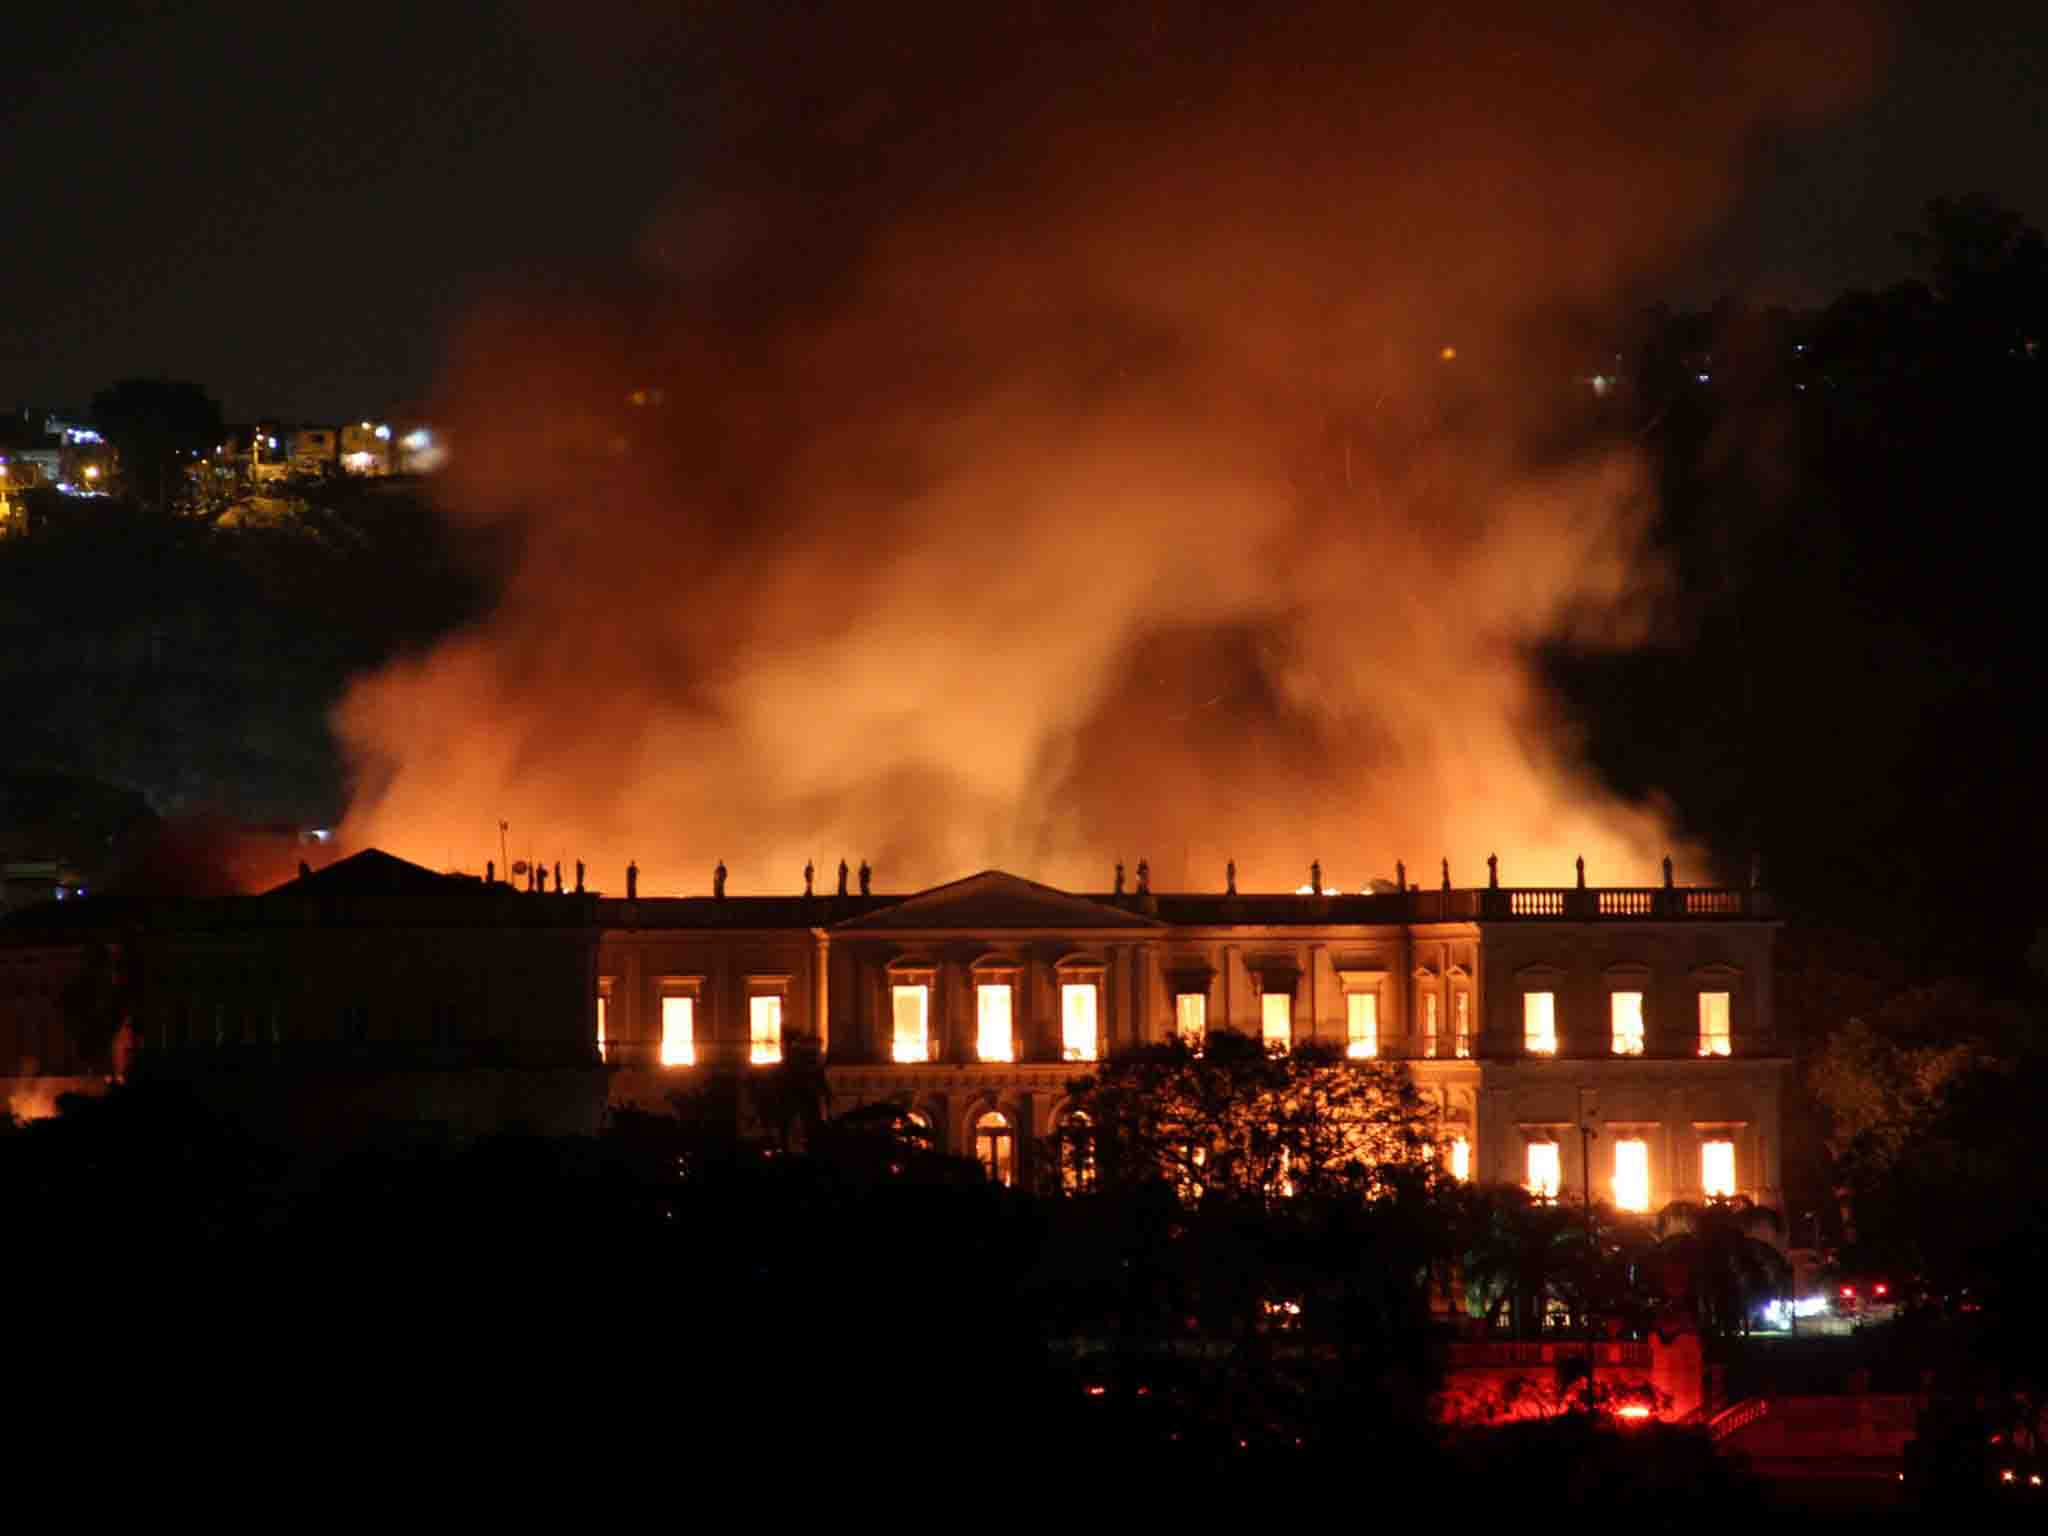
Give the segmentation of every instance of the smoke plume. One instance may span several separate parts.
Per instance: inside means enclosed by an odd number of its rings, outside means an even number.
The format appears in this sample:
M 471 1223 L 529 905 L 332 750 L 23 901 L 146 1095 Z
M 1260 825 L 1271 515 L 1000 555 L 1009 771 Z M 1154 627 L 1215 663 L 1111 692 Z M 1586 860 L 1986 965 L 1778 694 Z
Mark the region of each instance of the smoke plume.
M 1245 889 L 1293 889 L 1315 857 L 1347 889 L 1406 860 L 1413 879 L 1476 882 L 1497 850 L 1507 883 L 1563 882 L 1581 853 L 1595 881 L 1646 880 L 1673 837 L 1654 807 L 1621 804 L 1590 779 L 1530 660 L 1538 644 L 1636 645 L 1656 631 L 1662 578 L 1644 543 L 1652 489 L 1631 450 L 1569 432 L 1595 353 L 1585 320 L 1682 255 L 1735 192 L 1744 149 L 1779 116 L 1834 106 L 1866 70 L 1864 36 L 1838 8 L 1512 6 L 1455 19 L 1441 6 L 1042 6 L 889 18 L 880 7 L 762 8 L 664 31 L 634 12 L 620 47 L 665 50 L 674 111 L 698 144 L 621 281 L 528 281 L 480 303 L 455 341 L 445 381 L 451 516 L 510 529 L 522 554 L 489 621 L 354 687 L 337 715 L 360 780 L 348 840 L 479 869 L 508 820 L 512 857 L 586 858 L 607 890 L 637 858 L 646 891 L 701 890 L 722 857 L 737 891 L 795 889 L 805 861 L 874 860 L 881 889 L 904 889 L 992 865 L 1087 890 L 1106 887 L 1112 860 L 1148 857 L 1161 887 L 1216 888 L 1233 856 Z

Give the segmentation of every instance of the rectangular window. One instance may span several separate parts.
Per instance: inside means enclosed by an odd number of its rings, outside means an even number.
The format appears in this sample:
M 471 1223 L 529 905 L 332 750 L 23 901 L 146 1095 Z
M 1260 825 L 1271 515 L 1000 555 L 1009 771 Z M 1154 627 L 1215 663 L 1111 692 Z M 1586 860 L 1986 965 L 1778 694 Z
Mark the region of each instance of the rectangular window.
M 1524 1048 L 1526 1053 L 1537 1055 L 1554 1055 L 1557 1050 L 1557 1042 L 1554 992 L 1529 992 L 1524 994 Z
M 607 1037 L 608 1011 L 610 999 L 610 986 L 608 982 L 601 985 L 596 1001 L 596 1049 L 601 1062 L 607 1059 Z
M 1424 994 L 1422 1054 L 1426 1058 L 1435 1058 L 1439 1053 L 1439 999 L 1435 991 Z
M 903 984 L 892 987 L 893 1030 L 892 1059 L 899 1063 L 921 1063 L 929 1060 L 929 986 L 922 984 Z
M 1013 987 L 1006 984 L 982 984 L 977 986 L 977 1053 L 980 1060 L 986 1062 L 1010 1062 L 1014 1057 Z
M 1062 1058 L 1071 1061 L 1093 1061 L 1097 1059 L 1098 1040 L 1097 1025 L 1097 1007 L 1098 989 L 1093 982 L 1062 984 Z
M 1647 1142 L 1640 1138 L 1622 1138 L 1614 1142 L 1613 1200 L 1618 1211 L 1645 1212 L 1649 1209 L 1649 1151 Z
M 1702 992 L 1699 996 L 1699 1018 L 1700 1030 L 1698 1051 L 1702 1057 L 1731 1055 L 1730 993 L 1724 992 Z
M 1292 994 L 1287 992 L 1268 991 L 1261 995 L 1261 1038 L 1269 1045 L 1277 1045 L 1283 1048 L 1291 1048 L 1291 1030 Z
M 1472 1052 L 1470 1022 L 1470 992 L 1462 989 L 1455 994 L 1454 1005 L 1455 1010 L 1454 1055 L 1459 1059 L 1468 1059 Z
M 1643 1054 L 1645 1041 L 1643 1003 L 1644 993 L 1634 991 L 1618 992 L 1611 994 L 1612 1032 L 1612 1050 L 1615 1055 L 1638 1056 Z
M 1702 1192 L 1708 1198 L 1731 1198 L 1737 1193 L 1735 1154 L 1735 1144 L 1731 1139 L 1715 1138 L 1702 1142 Z
M 1558 1196 L 1561 1186 L 1561 1166 L 1559 1146 L 1556 1142 L 1530 1142 L 1527 1148 L 1527 1186 L 1531 1194 L 1540 1199 L 1551 1200 Z
M 1184 1041 L 1199 1048 L 1206 1036 L 1206 994 L 1198 992 L 1181 992 L 1176 995 L 1175 1002 L 1176 1029 Z
M 1449 1172 L 1452 1178 L 1460 1182 L 1467 1182 L 1470 1178 L 1470 1143 L 1465 1137 L 1458 1137 L 1451 1140 L 1449 1152 Z
M 778 994 L 752 995 L 749 1000 L 750 1030 L 750 1063 L 755 1064 L 773 1064 L 782 1061 L 782 998 Z
M 688 1066 L 695 1064 L 694 1023 L 694 998 L 686 995 L 664 995 L 661 1000 L 662 1033 L 659 1059 L 662 1066 Z
M 1377 995 L 1369 992 L 1353 992 L 1346 995 L 1347 1013 L 1347 1056 L 1352 1059 L 1371 1059 L 1378 1055 L 1377 1008 Z

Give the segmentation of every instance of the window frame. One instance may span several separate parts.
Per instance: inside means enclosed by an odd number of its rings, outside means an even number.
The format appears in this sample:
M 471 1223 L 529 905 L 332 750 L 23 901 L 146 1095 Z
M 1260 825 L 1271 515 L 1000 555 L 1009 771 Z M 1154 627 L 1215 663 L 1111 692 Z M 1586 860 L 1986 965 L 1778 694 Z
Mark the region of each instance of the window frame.
M 1738 967 L 1718 963 L 1696 967 L 1689 973 L 1688 983 L 1696 1000 L 1693 1007 L 1694 1051 L 1700 1059 L 1723 1059 L 1735 1055 L 1734 1044 L 1741 1032 L 1747 1004 L 1745 989 L 1745 973 Z M 1727 1030 L 1724 1051 L 1708 1052 L 1704 1026 L 1704 998 L 1717 993 L 1727 997 Z
M 1054 962 L 1054 984 L 1059 998 L 1057 1061 L 1077 1063 L 1099 1062 L 1106 1053 L 1106 982 L 1107 963 L 1091 956 L 1071 955 Z M 1085 991 L 1091 994 L 1092 1043 L 1085 1054 L 1073 1045 L 1069 1031 L 1069 997 Z
M 659 1027 L 652 1052 L 656 1066 L 666 1070 L 681 1070 L 700 1065 L 705 1042 L 697 1026 L 705 1015 L 706 978 L 701 974 L 688 975 L 676 974 L 653 977 L 653 993 L 656 1000 L 655 1014 Z M 686 1001 L 690 1004 L 688 1014 L 689 1030 L 676 1059 L 672 1059 L 668 1028 L 669 1016 L 668 1004 L 671 1000 Z
M 982 1103 L 974 1109 L 968 1125 L 970 1150 L 976 1162 L 993 1182 L 1009 1187 L 1015 1187 L 1017 1170 L 1018 1127 L 1015 1115 L 995 1103 Z M 985 1161 L 982 1155 L 982 1143 L 985 1137 L 992 1143 L 991 1157 Z M 1000 1128 L 985 1128 L 984 1122 L 991 1119 L 1001 1120 Z
M 1735 1121 L 1694 1122 L 1694 1165 L 1698 1189 L 1703 1200 L 1720 1200 L 1738 1198 L 1743 1192 L 1742 1174 L 1748 1160 L 1743 1145 L 1748 1123 Z M 1708 1189 L 1708 1146 L 1718 1144 L 1728 1145 L 1728 1187 L 1725 1191 Z
M 789 994 L 792 980 L 791 975 L 756 973 L 747 975 L 745 982 L 748 1034 L 747 1061 L 750 1066 L 777 1066 L 786 1059 L 789 1030 L 788 1026 Z M 756 1002 L 772 998 L 776 1003 L 776 1033 L 772 1055 L 763 1055 L 757 1035 L 755 1011 Z
M 1337 968 L 1340 995 L 1344 998 L 1343 1050 L 1346 1060 L 1376 1060 L 1385 1053 L 1386 985 L 1389 974 L 1381 968 Z M 1354 1027 L 1352 998 L 1370 999 L 1371 1034 L 1369 1039 L 1361 1039 Z
M 940 1060 L 933 1023 L 936 1010 L 937 966 L 931 961 L 897 962 L 889 963 L 885 973 L 886 1031 L 882 1054 L 893 1065 L 925 1065 Z M 898 1003 L 902 994 L 912 991 L 922 992 L 920 1023 L 922 1032 L 921 1053 L 914 1056 L 904 1056 L 900 1049 L 902 1038 L 898 1021 Z

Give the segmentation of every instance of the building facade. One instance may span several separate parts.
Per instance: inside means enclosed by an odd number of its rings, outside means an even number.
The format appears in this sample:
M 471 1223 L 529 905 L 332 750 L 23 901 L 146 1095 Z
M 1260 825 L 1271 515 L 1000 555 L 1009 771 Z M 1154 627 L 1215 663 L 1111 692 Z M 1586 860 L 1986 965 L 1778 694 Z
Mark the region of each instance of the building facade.
M 981 1159 L 998 1178 L 1023 1179 L 1089 1062 L 1133 1046 L 1229 1028 L 1280 1044 L 1325 1041 L 1355 1058 L 1401 1059 L 1445 1117 L 1444 1154 L 1454 1175 L 1566 1196 L 1585 1190 L 1631 1210 L 1724 1194 L 1779 1205 L 1783 1083 L 1788 1068 L 1773 1031 L 1771 911 L 1763 892 L 1729 887 L 1396 889 L 1360 895 L 1071 894 L 994 870 L 912 895 L 808 894 L 699 897 L 537 890 L 436 873 L 369 851 L 257 896 L 113 913 L 93 899 L 51 905 L 1 924 L 0 1047 L 18 1061 L 78 1063 L 52 1042 L 65 978 L 119 950 L 123 1004 L 137 1064 L 267 1063 L 350 1083 L 342 1112 L 590 1131 L 610 1106 L 658 1107 L 715 1073 L 771 1069 L 806 1040 L 821 1051 L 834 1110 L 892 1101 L 920 1119 L 941 1148 Z

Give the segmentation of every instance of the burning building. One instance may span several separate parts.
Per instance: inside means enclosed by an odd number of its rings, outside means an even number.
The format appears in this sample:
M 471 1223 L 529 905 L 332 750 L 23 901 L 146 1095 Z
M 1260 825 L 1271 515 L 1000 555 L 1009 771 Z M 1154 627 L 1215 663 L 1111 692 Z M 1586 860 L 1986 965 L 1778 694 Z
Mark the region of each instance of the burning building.
M 529 874 L 531 888 L 445 875 L 369 850 L 259 894 L 120 911 L 93 899 L 21 913 L 0 930 L 0 1049 L 32 1061 L 54 1035 L 54 998 L 106 996 L 133 1044 L 135 1069 L 206 1076 L 297 1126 L 431 1125 L 465 1133 L 513 1126 L 592 1131 L 611 1104 L 655 1107 L 715 1074 L 765 1072 L 799 1048 L 821 1052 L 833 1110 L 894 1102 L 947 1150 L 979 1159 L 994 1179 L 1020 1181 L 1067 1110 L 1068 1085 L 1090 1062 L 1144 1043 L 1228 1028 L 1280 1044 L 1330 1042 L 1351 1057 L 1401 1059 L 1444 1115 L 1443 1154 L 1453 1175 L 1565 1196 L 1585 1189 L 1625 1210 L 1732 1194 L 1778 1204 L 1784 1058 L 1773 1031 L 1771 903 L 1758 888 L 1678 886 L 1557 888 L 1414 886 L 1402 879 L 1354 896 L 1311 886 L 1294 894 L 1154 892 L 1145 866 L 1108 892 L 1073 893 L 993 870 L 910 894 L 873 893 L 866 868 L 797 895 L 734 895 L 721 868 L 708 896 L 641 896 L 634 870 L 621 897 Z

